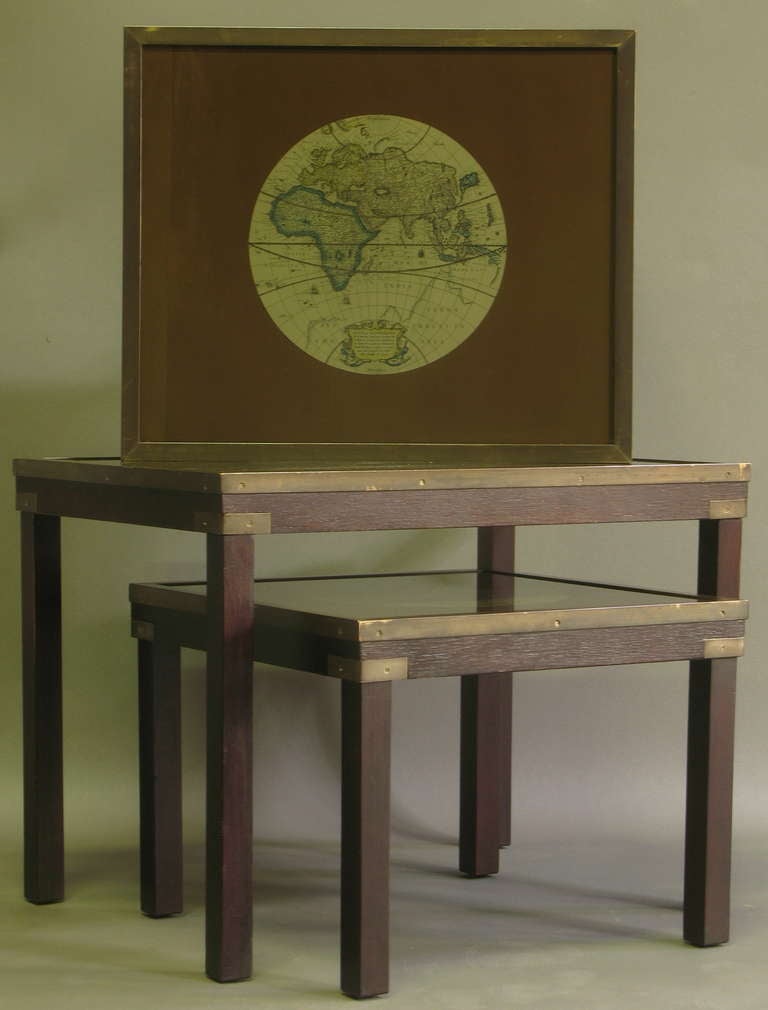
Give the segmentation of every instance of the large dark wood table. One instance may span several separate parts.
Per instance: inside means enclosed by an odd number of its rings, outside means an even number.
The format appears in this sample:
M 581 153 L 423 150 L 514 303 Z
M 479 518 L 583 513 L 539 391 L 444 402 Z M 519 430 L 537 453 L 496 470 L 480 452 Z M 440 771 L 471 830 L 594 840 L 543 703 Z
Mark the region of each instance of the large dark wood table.
M 73 517 L 202 532 L 207 537 L 207 973 L 218 981 L 241 979 L 251 974 L 253 561 L 255 534 L 478 527 L 478 571 L 513 573 L 515 526 L 693 520 L 699 523 L 698 594 L 735 600 L 739 594 L 741 521 L 746 512 L 749 465 L 639 461 L 628 464 L 525 468 L 235 472 L 211 467 L 127 465 L 113 459 L 42 459 L 15 461 L 17 505 L 22 514 L 23 635 L 25 799 L 25 894 L 32 903 L 60 902 L 64 895 L 62 774 L 60 517 Z M 690 683 L 684 936 L 700 947 L 721 943 L 728 938 L 733 734 L 736 660 L 743 640 L 723 635 L 722 642 L 692 661 Z M 509 773 L 511 699 L 500 696 L 498 679 L 487 690 L 501 713 L 485 745 L 501 756 L 502 776 Z M 462 698 L 475 711 L 482 710 L 485 676 L 472 677 L 472 697 Z M 504 829 L 493 840 L 504 843 Z

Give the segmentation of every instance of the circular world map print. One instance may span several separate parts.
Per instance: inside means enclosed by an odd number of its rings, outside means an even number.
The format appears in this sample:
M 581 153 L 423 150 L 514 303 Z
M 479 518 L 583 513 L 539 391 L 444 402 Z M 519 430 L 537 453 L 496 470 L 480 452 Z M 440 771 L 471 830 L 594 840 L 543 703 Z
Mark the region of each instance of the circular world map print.
M 309 355 L 333 367 L 360 374 L 392 375 L 427 365 L 452 351 L 472 334 L 490 309 L 501 283 L 506 255 L 506 230 L 501 204 L 485 171 L 461 145 L 432 126 L 397 116 L 367 115 L 327 123 L 295 144 L 271 171 L 254 205 L 249 237 L 251 271 L 265 309 L 285 336 Z

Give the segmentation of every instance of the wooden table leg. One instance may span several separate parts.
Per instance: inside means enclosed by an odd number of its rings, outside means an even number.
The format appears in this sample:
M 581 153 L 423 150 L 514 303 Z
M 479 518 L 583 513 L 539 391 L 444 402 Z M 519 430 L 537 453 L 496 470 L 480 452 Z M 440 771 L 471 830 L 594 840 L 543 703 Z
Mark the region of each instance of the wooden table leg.
M 501 706 L 507 674 L 464 675 L 461 679 L 460 816 L 459 870 L 472 878 L 498 873 L 499 868 L 499 812 L 500 808 L 499 743 L 502 718 Z
M 499 807 L 498 843 L 501 848 L 511 843 L 511 788 L 513 681 L 511 672 L 500 687 L 499 708 L 499 737 L 498 741 L 499 755 L 499 785 L 498 789 Z M 485 527 L 478 529 L 477 566 L 481 573 L 513 574 L 515 569 L 515 526 Z
M 342 685 L 342 796 L 341 885 L 341 989 L 347 995 L 360 998 L 387 993 L 389 985 L 389 883 L 391 683 L 361 684 L 344 681 Z
M 696 661 L 691 664 L 689 712 L 684 914 L 684 937 L 687 942 L 702 947 L 725 943 L 729 938 L 731 847 L 731 826 L 736 665 L 735 658 L 709 661 Z
M 689 705 L 684 915 L 684 939 L 695 946 L 710 946 L 725 943 L 729 938 L 732 799 L 736 674 L 736 659 L 699 660 L 691 663 Z M 741 519 L 705 520 L 700 523 L 698 592 L 702 594 L 739 598 Z
M 499 754 L 499 811 L 498 844 L 501 848 L 511 845 L 511 796 L 512 732 L 514 675 L 510 672 L 501 675 L 499 690 L 499 738 L 498 742 Z
M 180 649 L 177 643 L 167 638 L 156 628 L 153 641 L 138 641 L 139 666 L 140 841 L 141 861 L 141 909 L 144 914 L 156 918 L 180 913 L 183 909 L 182 788 L 181 757 Z
M 62 901 L 64 897 L 63 781 L 62 759 L 60 519 L 55 516 L 22 513 L 21 519 L 24 764 L 25 895 L 28 901 L 38 904 Z
M 206 896 L 206 971 L 210 978 L 222 982 L 249 978 L 252 968 L 252 676 L 253 635 L 253 541 L 250 535 L 207 535 L 207 616 L 208 628 L 207 683 L 207 873 Z

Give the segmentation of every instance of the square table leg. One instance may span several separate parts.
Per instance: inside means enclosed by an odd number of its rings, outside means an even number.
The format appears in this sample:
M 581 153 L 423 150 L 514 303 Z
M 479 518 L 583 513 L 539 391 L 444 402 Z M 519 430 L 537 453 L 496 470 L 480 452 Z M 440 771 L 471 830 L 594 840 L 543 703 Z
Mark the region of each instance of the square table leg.
M 252 733 L 253 577 L 253 541 L 251 535 L 207 535 L 207 614 L 208 636 L 207 671 L 207 827 L 206 918 L 206 970 L 209 977 L 219 982 L 236 981 L 250 977 L 252 968 Z
M 729 937 L 734 729 L 737 659 L 728 659 L 698 660 L 691 663 L 689 702 L 684 911 L 684 937 L 687 942 L 702 947 L 723 944 Z M 701 520 L 699 537 L 698 593 L 705 595 L 739 598 L 741 519 Z
M 729 940 L 733 762 L 736 679 L 736 659 L 692 661 L 690 679 L 684 911 L 684 939 L 693 945 L 704 947 L 725 943 Z
M 141 863 L 141 909 L 144 914 L 156 918 L 180 913 L 183 909 L 182 789 L 181 744 L 180 646 L 155 627 L 154 639 L 138 641 L 139 666 L 140 843 Z
M 23 512 L 21 519 L 24 762 L 24 803 L 25 895 L 28 901 L 39 904 L 62 901 L 64 897 L 63 793 L 61 665 L 61 595 L 60 518 Z
M 499 686 L 499 766 L 498 770 L 499 780 L 498 796 L 499 808 L 498 845 L 502 848 L 511 843 L 511 781 L 513 681 L 511 674 Z M 493 590 L 493 573 L 514 575 L 515 562 L 516 531 L 514 526 L 482 527 L 478 529 L 477 552 L 477 567 L 480 573 L 481 583 L 487 589 Z
M 510 672 L 502 675 L 499 687 L 499 799 L 498 846 L 503 847 L 511 845 L 511 808 L 512 786 L 511 778 L 513 702 L 514 674 Z
M 500 786 L 499 763 L 501 731 L 504 716 L 502 702 L 506 696 L 506 685 L 512 674 L 494 674 L 468 675 L 461 678 L 460 815 L 459 870 L 470 877 L 488 876 L 499 871 Z
M 389 896 L 391 684 L 387 682 L 361 684 L 344 681 L 342 685 L 342 800 L 341 877 L 341 989 L 346 995 L 361 998 L 387 993 L 389 986 Z

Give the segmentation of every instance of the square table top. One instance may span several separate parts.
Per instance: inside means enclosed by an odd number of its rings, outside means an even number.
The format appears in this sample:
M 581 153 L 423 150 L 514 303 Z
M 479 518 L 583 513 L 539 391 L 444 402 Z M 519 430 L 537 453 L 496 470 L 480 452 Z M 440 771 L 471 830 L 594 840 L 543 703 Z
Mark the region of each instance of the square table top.
M 382 575 L 367 575 L 255 580 L 254 595 L 255 621 L 352 641 L 374 641 L 466 635 L 638 626 L 746 619 L 747 602 L 527 575 L 461 570 Z M 179 583 L 133 584 L 130 588 L 131 602 L 203 615 L 206 607 L 206 583 Z
M 90 484 L 232 494 L 429 489 L 457 490 L 470 488 L 614 486 L 744 482 L 750 480 L 751 466 L 744 462 L 724 463 L 692 462 L 638 459 L 629 463 L 525 467 L 411 468 L 380 468 L 308 469 L 299 467 L 232 469 L 209 463 L 126 463 L 117 458 L 71 458 L 15 459 L 14 472 L 17 477 L 37 478 Z

